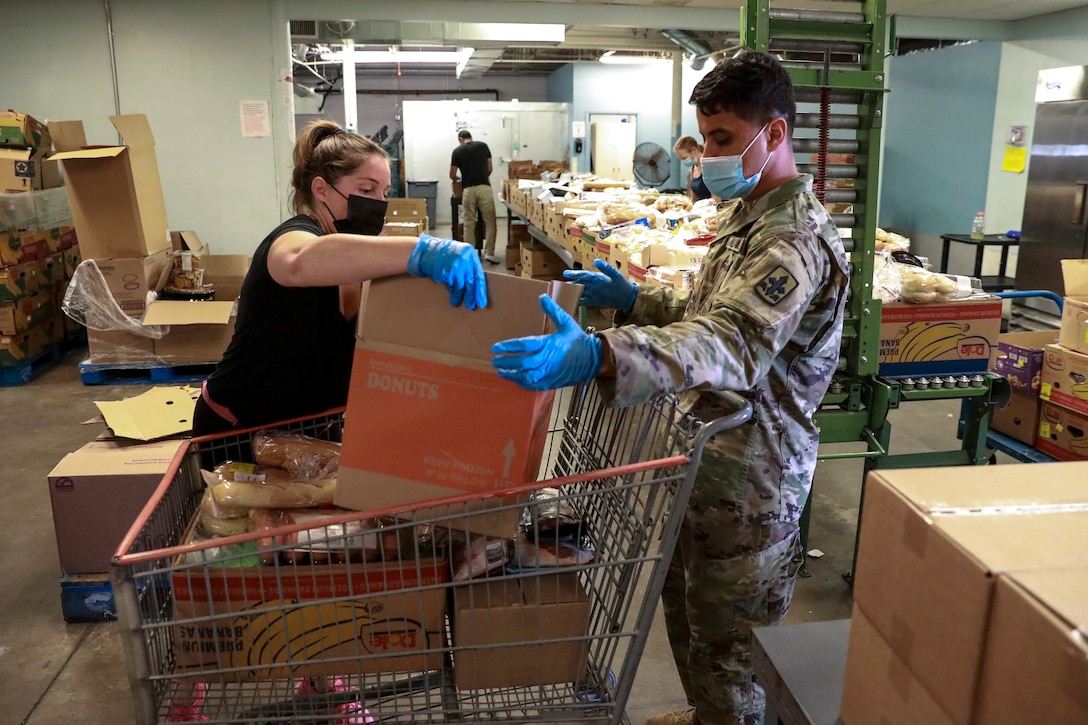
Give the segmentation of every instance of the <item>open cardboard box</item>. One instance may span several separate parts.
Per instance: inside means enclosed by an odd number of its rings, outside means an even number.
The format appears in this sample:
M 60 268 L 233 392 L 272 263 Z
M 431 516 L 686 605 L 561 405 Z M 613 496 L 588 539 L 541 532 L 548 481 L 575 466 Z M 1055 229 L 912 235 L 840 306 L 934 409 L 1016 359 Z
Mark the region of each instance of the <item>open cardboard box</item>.
M 154 342 L 155 357 L 168 363 L 216 362 L 221 358 L 233 335 L 235 307 L 249 264 L 249 258 L 243 255 L 209 255 L 203 258 L 205 284 L 215 284 L 215 299 L 211 301 L 198 301 L 156 300 L 150 304 L 142 319 L 145 326 L 166 325 L 170 327 L 168 334 Z
M 165 207 L 154 147 L 155 143 L 146 115 L 135 114 L 109 117 L 126 145 L 88 146 L 82 121 L 59 121 L 50 123 L 49 128 L 58 152 L 51 158 L 62 163 L 80 249 L 84 259 L 107 257 L 143 257 L 170 248 Z
M 959 725 L 971 723 L 996 577 L 1005 574 L 1083 565 L 1088 541 L 1088 463 L 1047 463 L 1045 475 L 1025 476 L 1019 466 L 973 466 L 873 471 L 867 477 L 853 600 L 881 636 L 945 712 Z M 847 689 L 858 685 L 847 678 Z
M 537 297 L 546 293 L 572 314 L 576 308 L 581 285 L 525 279 L 486 272 L 489 306 L 481 311 L 451 306 L 447 289 L 429 280 L 400 276 L 373 281 L 364 286 L 345 420 L 344 439 L 335 503 L 348 509 L 369 510 L 466 494 L 483 494 L 536 480 L 555 392 L 531 392 L 499 377 L 491 363 L 491 344 L 505 339 L 546 333 L 548 324 Z M 448 525 L 502 538 L 512 537 L 520 511 L 515 506 L 487 514 L 451 520 Z M 468 505 L 474 510 L 508 507 L 515 501 L 483 497 Z
M 1088 354 L 1088 259 L 1068 259 L 1061 261 L 1065 293 L 1060 330 L 1059 343 L 1068 348 Z

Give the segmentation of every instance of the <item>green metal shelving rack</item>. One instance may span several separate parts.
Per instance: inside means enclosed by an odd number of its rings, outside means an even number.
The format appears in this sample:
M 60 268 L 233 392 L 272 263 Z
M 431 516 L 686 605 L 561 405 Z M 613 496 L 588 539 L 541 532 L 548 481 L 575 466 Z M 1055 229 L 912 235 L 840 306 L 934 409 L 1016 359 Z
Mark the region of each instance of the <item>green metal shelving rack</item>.
M 881 302 L 872 295 L 880 172 L 879 166 L 886 86 L 884 61 L 891 43 L 892 18 L 887 17 L 885 0 L 822 0 L 828 9 L 789 9 L 771 6 L 771 0 L 749 0 L 742 9 L 741 44 L 749 49 L 776 54 L 789 69 L 799 105 L 794 144 L 799 170 L 814 174 L 816 191 L 826 203 L 852 204 L 852 214 L 831 214 L 838 227 L 852 231 L 845 241 L 852 268 L 850 294 L 844 323 L 841 359 L 832 386 L 816 415 L 822 444 L 865 443 L 866 451 L 820 453 L 820 460 L 863 458 L 865 462 L 859 508 L 864 498 L 864 477 L 871 469 L 984 464 L 990 459 L 985 442 L 992 413 L 1006 392 L 995 376 L 984 376 L 975 387 L 905 390 L 898 381 L 878 376 Z M 891 429 L 887 414 L 905 402 L 964 399 L 960 449 L 939 452 L 895 455 L 889 452 Z M 802 536 L 807 543 L 811 498 L 802 520 Z M 853 179 L 852 187 L 828 186 L 828 181 Z

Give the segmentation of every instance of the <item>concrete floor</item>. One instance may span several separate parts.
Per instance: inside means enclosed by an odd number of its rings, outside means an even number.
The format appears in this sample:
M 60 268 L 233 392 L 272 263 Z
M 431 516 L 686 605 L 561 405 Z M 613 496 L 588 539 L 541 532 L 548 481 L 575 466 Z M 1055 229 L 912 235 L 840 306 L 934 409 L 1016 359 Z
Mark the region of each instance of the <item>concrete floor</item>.
M 76 367 L 86 350 L 73 350 L 62 362 L 23 387 L 0 389 L 0 427 L 4 464 L 0 472 L 3 501 L 0 512 L 0 654 L 0 724 L 51 725 L 58 723 L 112 724 L 133 722 L 134 715 L 116 623 L 66 624 L 60 614 L 59 571 L 46 477 L 59 458 L 95 437 L 101 428 L 79 424 L 97 413 L 93 400 L 114 400 L 144 392 L 146 386 L 83 386 Z M 861 478 L 860 461 L 821 462 L 814 486 L 814 511 L 809 546 L 824 551 L 824 557 L 807 561 L 810 576 L 799 580 L 788 622 L 817 621 L 849 617 L 852 593 L 841 577 L 851 566 Z M 630 719 L 637 724 L 654 714 L 686 707 L 671 659 L 659 610 L 628 705 Z M 959 407 L 955 402 L 910 403 L 893 413 L 893 453 L 959 448 L 954 434 Z M 1001 463 L 1013 462 L 1001 455 Z

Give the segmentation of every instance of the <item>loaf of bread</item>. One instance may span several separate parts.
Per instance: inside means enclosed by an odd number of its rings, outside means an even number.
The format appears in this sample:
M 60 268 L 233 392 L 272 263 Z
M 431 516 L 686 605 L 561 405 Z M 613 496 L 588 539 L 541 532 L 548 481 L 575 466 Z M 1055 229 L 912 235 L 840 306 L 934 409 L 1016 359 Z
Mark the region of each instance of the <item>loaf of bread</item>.
M 299 434 L 273 430 L 255 432 L 253 441 L 255 460 L 261 465 L 284 469 L 296 479 L 312 480 L 334 477 L 338 469 L 341 445 Z
M 304 508 L 332 505 L 337 479 L 331 478 L 320 480 L 280 480 L 260 482 L 250 481 L 224 481 L 209 487 L 217 504 L 224 507 L 252 509 L 256 508 L 277 509 Z
M 205 531 L 209 534 L 222 537 L 243 534 L 251 530 L 250 510 L 245 508 L 223 507 L 217 503 L 210 488 L 205 490 L 200 507 L 200 521 Z

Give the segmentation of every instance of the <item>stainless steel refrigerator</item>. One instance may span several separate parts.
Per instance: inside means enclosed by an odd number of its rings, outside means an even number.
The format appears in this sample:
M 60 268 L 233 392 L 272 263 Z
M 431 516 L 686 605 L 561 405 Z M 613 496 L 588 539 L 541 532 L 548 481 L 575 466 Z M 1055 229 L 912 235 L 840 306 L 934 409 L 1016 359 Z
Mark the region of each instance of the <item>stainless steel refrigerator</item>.
M 1060 260 L 1070 258 L 1088 258 L 1088 67 L 1074 66 L 1043 70 L 1039 74 L 1036 96 L 1037 103 L 1016 277 L 1016 288 L 1023 290 L 1045 289 L 1064 295 Z

